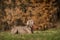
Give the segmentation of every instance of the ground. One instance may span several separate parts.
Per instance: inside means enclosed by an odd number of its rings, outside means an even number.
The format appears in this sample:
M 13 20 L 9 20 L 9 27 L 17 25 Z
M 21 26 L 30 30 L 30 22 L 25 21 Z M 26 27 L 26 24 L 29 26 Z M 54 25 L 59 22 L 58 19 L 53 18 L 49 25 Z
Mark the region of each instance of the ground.
M 60 22 L 56 23 L 58 24 L 58 27 L 57 28 L 53 28 L 45 31 L 36 31 L 32 34 L 22 34 L 24 35 L 20 34 L 12 34 L 9 32 L 1 32 L 0 35 L 0 40 L 60 40 L 60 26 L 59 28 L 60 24 L 59 26 Z

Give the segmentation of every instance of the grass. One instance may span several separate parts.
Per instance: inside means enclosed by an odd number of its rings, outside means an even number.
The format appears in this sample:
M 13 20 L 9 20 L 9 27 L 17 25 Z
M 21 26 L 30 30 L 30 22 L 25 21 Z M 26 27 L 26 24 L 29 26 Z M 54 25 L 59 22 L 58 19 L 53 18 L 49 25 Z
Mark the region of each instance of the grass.
M 51 30 L 41 31 L 36 31 L 32 34 L 22 34 L 24 35 L 20 34 L 12 34 L 9 32 L 0 32 L 0 40 L 60 40 L 60 30 L 59 32 L 60 29 L 49 29 Z

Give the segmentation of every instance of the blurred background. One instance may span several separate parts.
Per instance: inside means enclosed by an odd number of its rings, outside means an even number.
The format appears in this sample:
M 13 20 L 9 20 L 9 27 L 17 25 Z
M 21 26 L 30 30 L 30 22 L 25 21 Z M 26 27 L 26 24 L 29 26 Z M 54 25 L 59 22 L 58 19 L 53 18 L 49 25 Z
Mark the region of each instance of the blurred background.
M 17 26 L 25 26 L 28 19 L 29 18 L 31 17 L 34 21 L 34 25 L 36 26 L 33 26 L 39 29 L 39 30 L 43 30 L 56 27 L 57 22 L 60 20 L 60 0 L 0 0 L 0 31 L 4 31 L 9 30 L 12 28 L 10 27 Z

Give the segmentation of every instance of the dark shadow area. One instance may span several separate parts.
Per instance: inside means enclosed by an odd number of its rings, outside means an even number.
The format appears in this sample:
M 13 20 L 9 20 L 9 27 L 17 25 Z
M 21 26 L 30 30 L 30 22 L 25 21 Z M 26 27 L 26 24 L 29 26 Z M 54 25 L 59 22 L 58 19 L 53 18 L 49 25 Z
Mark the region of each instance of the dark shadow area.
M 19 26 L 25 26 L 25 25 L 21 19 L 17 19 L 16 21 L 15 19 L 14 25 Z
M 60 9 L 59 12 L 57 14 L 57 21 L 60 20 Z
M 10 30 L 10 27 L 6 21 L 4 22 L 2 22 L 1 25 L 1 31 L 6 31 Z
M 57 0 L 57 4 L 59 8 L 57 14 L 57 21 L 60 20 L 60 0 Z

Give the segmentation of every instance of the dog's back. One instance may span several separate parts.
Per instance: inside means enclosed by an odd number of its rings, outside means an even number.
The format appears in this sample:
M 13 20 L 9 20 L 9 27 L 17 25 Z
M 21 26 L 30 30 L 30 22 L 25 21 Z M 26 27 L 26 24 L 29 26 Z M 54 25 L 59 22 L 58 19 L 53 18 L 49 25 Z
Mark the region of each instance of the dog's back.
M 30 34 L 31 32 L 31 28 L 24 26 L 25 27 L 21 26 L 17 26 L 17 27 L 12 28 L 11 33 L 14 34 L 18 31 L 19 34 L 23 34 L 28 33 Z

